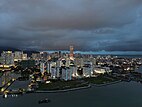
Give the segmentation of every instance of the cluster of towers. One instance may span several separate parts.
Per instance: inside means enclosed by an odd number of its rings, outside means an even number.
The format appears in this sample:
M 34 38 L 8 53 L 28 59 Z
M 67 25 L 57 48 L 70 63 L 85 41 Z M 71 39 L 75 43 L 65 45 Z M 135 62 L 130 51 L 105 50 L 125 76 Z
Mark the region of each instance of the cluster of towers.
M 70 69 L 72 68 L 68 66 L 70 66 L 70 62 L 65 62 L 70 60 L 60 59 L 54 62 L 50 61 L 44 62 L 40 62 L 40 69 L 41 73 L 48 72 L 46 73 L 50 74 L 50 78 L 54 79 L 59 78 L 65 80 L 71 80 L 72 78 L 72 73 L 74 72 L 73 69 Z
M 70 46 L 70 52 L 68 56 L 66 57 L 62 57 L 57 59 L 53 61 L 49 59 L 45 61 L 41 61 L 40 64 L 40 69 L 41 73 L 48 72 L 46 73 L 50 74 L 50 78 L 53 79 L 59 78 L 67 81 L 68 80 L 72 80 L 74 78 L 91 77 L 93 71 L 93 67 L 95 63 L 94 62 L 94 58 L 90 58 L 86 60 L 85 58 L 75 58 L 74 55 L 74 50 L 73 46 Z

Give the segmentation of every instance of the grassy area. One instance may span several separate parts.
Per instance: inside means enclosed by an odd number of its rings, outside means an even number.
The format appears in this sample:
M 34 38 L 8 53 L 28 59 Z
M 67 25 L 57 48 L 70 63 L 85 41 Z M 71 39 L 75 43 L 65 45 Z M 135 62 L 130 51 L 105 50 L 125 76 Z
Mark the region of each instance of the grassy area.
M 117 79 L 105 77 L 106 76 L 97 76 L 99 77 L 86 78 L 84 79 L 85 81 L 90 83 L 93 84 L 101 84 L 113 82 L 118 80 Z
M 79 87 L 88 86 L 90 84 L 103 84 L 113 82 L 118 80 L 116 79 L 103 76 L 97 76 L 99 77 L 86 78 L 77 80 L 67 81 L 53 81 L 53 82 L 48 84 L 44 83 L 39 83 L 39 87 L 38 90 L 61 90 L 75 88 Z
M 77 80 L 73 81 L 58 81 L 47 84 L 43 83 L 40 83 L 39 86 L 38 90 L 59 90 L 68 89 L 75 88 L 79 87 L 88 86 L 88 83 L 84 82 L 86 81 L 80 80 Z

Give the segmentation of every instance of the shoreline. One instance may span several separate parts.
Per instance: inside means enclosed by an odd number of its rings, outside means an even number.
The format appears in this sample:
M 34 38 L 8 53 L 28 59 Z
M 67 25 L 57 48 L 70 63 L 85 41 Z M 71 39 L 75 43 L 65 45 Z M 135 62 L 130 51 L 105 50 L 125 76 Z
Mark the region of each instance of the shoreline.
M 119 81 L 109 82 L 111 83 L 99 84 L 90 84 L 87 86 L 75 88 L 67 89 L 63 90 L 59 90 L 49 91 L 39 90 L 32 93 L 59 93 L 66 92 L 79 90 L 92 88 L 93 87 L 101 87 L 110 85 L 115 84 L 122 82 L 121 80 L 117 80 Z
M 62 90 L 49 91 L 44 91 L 40 90 L 42 91 L 38 90 L 40 91 L 36 91 L 33 93 L 55 93 L 66 92 L 79 90 L 91 88 L 91 87 L 90 83 L 88 86 L 81 87 L 68 89 Z
M 110 85 L 115 84 L 122 82 L 121 80 L 117 80 L 119 81 L 109 82 L 111 83 L 99 84 L 91 84 L 92 87 L 101 87 Z

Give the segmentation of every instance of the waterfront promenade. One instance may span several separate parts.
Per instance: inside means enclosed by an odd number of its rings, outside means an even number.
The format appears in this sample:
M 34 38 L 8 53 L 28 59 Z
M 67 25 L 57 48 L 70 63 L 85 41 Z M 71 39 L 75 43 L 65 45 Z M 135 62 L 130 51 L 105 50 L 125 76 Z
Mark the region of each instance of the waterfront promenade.
M 109 82 L 111 83 L 97 84 L 90 84 L 87 86 L 75 88 L 68 89 L 60 90 L 50 91 L 38 90 L 33 93 L 57 93 L 66 92 L 79 90 L 86 89 L 93 87 L 101 87 L 109 85 L 116 84 L 122 82 L 121 80 L 117 80 L 119 81 Z

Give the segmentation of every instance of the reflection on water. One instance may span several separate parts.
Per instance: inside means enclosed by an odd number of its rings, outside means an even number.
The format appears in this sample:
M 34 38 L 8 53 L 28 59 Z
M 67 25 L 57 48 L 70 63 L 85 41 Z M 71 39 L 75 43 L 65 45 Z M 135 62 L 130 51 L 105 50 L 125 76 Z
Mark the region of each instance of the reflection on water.
M 71 107 L 75 106 L 88 107 L 126 107 L 126 106 L 131 107 L 142 107 L 142 101 L 141 103 L 142 94 L 142 90 L 141 92 L 142 86 L 142 84 L 134 82 L 127 83 L 127 82 L 125 83 L 120 83 L 107 86 L 103 87 L 96 87 L 88 89 L 75 91 L 62 93 L 51 93 L 33 94 L 27 94 L 21 97 L 16 98 L 12 98 L 4 99 L 0 98 L 0 107 L 20 107 L 18 106 L 25 107 L 43 107 L 47 106 L 52 107 L 58 107 L 56 106 L 63 107 Z M 47 97 L 48 97 L 50 100 L 51 98 L 51 103 L 43 104 L 38 104 L 38 101 Z

